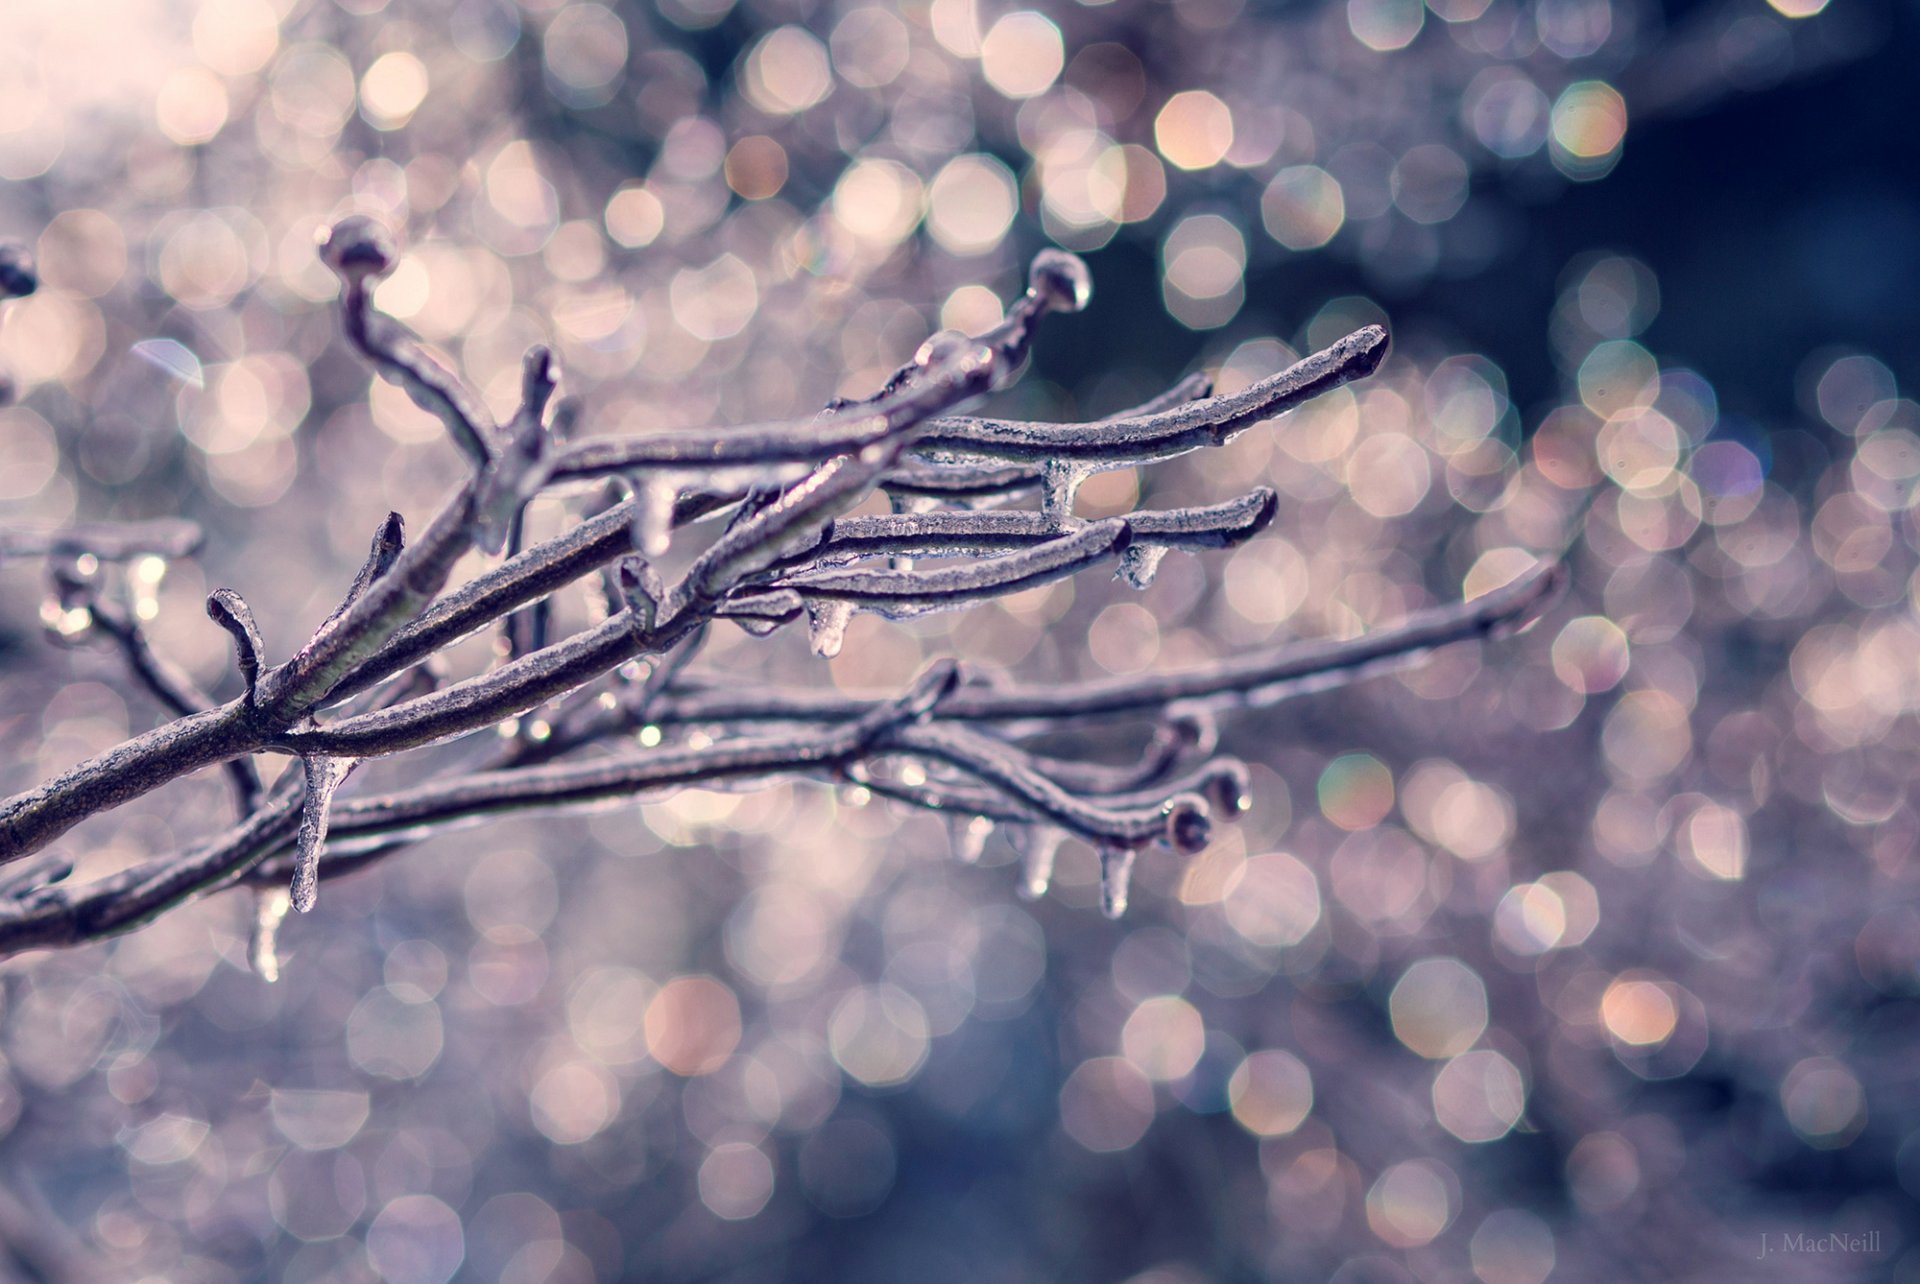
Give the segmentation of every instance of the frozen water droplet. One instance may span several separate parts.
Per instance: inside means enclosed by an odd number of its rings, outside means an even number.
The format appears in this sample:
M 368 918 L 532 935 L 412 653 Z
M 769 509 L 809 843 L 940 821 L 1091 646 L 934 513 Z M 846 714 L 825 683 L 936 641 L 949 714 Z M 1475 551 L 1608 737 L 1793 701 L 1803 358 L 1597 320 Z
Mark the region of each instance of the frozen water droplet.
M 1102 912 L 1110 919 L 1117 919 L 1125 914 L 1128 904 L 1131 873 L 1136 852 L 1129 848 L 1103 848 L 1100 853 Z
M 810 646 L 814 653 L 823 658 L 831 659 L 838 655 L 844 642 L 845 631 L 853 614 L 852 603 L 839 599 L 814 598 L 807 601 Z
M 1118 570 L 1119 577 L 1135 590 L 1145 590 L 1151 586 L 1158 569 L 1168 550 L 1169 546 L 1135 543 L 1130 545 L 1121 553 Z
M 1058 461 L 1050 461 L 1042 468 L 1042 514 L 1046 521 L 1056 527 L 1064 525 L 1071 515 L 1078 488 L 1090 473 L 1086 468 Z
M 1029 288 L 1035 297 L 1043 302 L 1051 309 L 1063 312 L 1080 312 L 1090 301 L 1092 286 L 1090 273 L 1084 261 L 1074 254 L 1055 248 L 1047 248 L 1036 255 L 1030 267 Z
M 1021 894 L 1027 899 L 1037 900 L 1045 896 L 1049 888 L 1058 849 L 1067 834 L 1056 826 L 1037 825 L 1029 828 L 1024 841 Z
M 665 553 L 670 545 L 674 508 L 677 491 L 672 482 L 661 478 L 649 477 L 636 484 L 632 537 L 635 548 L 648 556 L 657 557 Z
M 918 350 L 913 359 L 915 364 L 924 367 L 931 367 L 960 357 L 975 345 L 975 341 L 965 334 L 955 330 L 944 330 L 929 337 Z
M 965 817 L 953 816 L 948 819 L 954 855 L 963 863 L 969 865 L 978 864 L 983 854 L 986 842 L 994 829 L 994 821 L 984 816 Z

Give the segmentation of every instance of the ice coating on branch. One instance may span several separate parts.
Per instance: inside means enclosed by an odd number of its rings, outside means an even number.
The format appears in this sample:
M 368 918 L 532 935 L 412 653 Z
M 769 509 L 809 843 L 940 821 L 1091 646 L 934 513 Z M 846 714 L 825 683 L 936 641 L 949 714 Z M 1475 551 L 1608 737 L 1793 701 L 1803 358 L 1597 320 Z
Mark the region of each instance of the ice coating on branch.
M 1042 514 L 1052 525 L 1062 525 L 1070 518 L 1078 487 L 1094 473 L 1092 469 L 1064 462 L 1055 461 L 1044 465 L 1041 472 L 1042 496 Z
M 978 341 L 962 332 L 955 330 L 943 330 L 929 337 L 914 354 L 914 364 L 921 367 L 933 367 L 956 360 L 971 347 L 978 346 Z
M 657 474 L 649 474 L 636 480 L 632 529 L 634 547 L 646 556 L 656 558 L 666 554 L 670 545 L 674 511 L 678 488 L 673 477 Z
M 263 643 L 250 610 L 244 600 L 234 591 L 222 588 L 209 595 L 206 605 L 209 617 L 227 631 L 233 643 L 236 660 L 249 702 L 253 701 L 262 667 Z
M 289 893 L 292 908 L 302 913 L 309 912 L 317 902 L 318 866 L 326 838 L 334 794 L 353 766 L 353 759 L 310 756 L 303 759 L 306 781 L 306 798 L 302 814 Z
M 205 723 L 221 733 L 213 749 L 299 754 L 307 771 L 307 796 L 282 792 L 276 832 L 238 839 L 286 845 L 299 825 L 291 886 L 262 902 L 261 972 L 276 971 L 271 933 L 285 913 L 313 906 L 324 844 L 336 862 L 502 810 L 596 806 L 697 780 L 728 788 L 789 774 L 865 785 L 849 802 L 882 796 L 952 817 L 957 855 L 974 860 L 995 823 L 1011 827 L 1027 896 L 1046 894 L 1059 841 L 1069 833 L 1100 852 L 1105 910 L 1123 912 L 1134 854 L 1161 841 L 1182 856 L 1205 846 L 1211 819 L 1245 809 L 1246 769 L 1212 754 L 1213 731 L 1194 712 L 1340 684 L 1450 641 L 1486 636 L 1519 619 L 1511 587 L 1498 600 L 1426 612 L 1357 640 L 1292 645 L 1177 672 L 1023 687 L 979 682 L 938 667 L 896 701 L 864 702 L 820 692 L 757 690 L 728 673 L 679 673 L 709 623 L 726 618 L 764 634 L 807 615 L 815 652 L 837 655 L 854 611 L 901 619 L 999 598 L 1117 558 L 1120 578 L 1145 589 L 1166 552 L 1232 548 L 1271 522 L 1279 497 L 1267 486 L 1225 503 L 1081 521 L 1071 511 L 1082 479 L 1212 447 L 1376 368 L 1388 348 L 1385 330 L 1367 326 L 1242 391 L 1216 398 L 1198 375 L 1132 409 L 1086 423 L 1028 423 L 959 413 L 1018 372 L 1044 314 L 1083 309 L 1091 293 L 1084 263 L 1058 250 L 1033 260 L 1029 289 L 985 335 L 936 334 L 875 396 L 781 423 L 594 438 L 547 457 L 560 438 L 553 354 L 537 346 L 526 358 L 519 411 L 496 426 L 483 400 L 402 323 L 375 310 L 370 286 L 398 263 L 392 236 L 372 219 L 350 218 L 333 227 L 322 253 L 341 278 L 345 336 L 375 368 L 443 422 L 476 466 L 472 485 L 408 548 L 391 516 L 337 617 L 378 626 L 361 649 L 343 624 L 270 671 L 243 602 L 223 590 L 210 604 L 261 699 Z M 601 587 L 614 619 L 550 645 L 512 633 L 513 662 L 445 688 L 393 685 L 373 708 L 313 719 L 311 698 L 363 694 L 491 621 L 530 621 L 557 587 L 586 576 Z M 507 749 L 503 763 L 378 799 L 330 802 L 351 763 L 519 721 L 537 707 L 549 712 Z M 1119 713 L 1163 721 L 1142 760 L 1117 766 L 1035 750 L 1036 739 Z M 525 505 L 537 491 L 620 478 L 637 492 L 563 535 L 526 548 Z M 670 591 L 638 557 L 616 568 L 630 541 L 656 555 L 680 529 L 716 517 L 723 533 L 685 531 L 685 542 L 706 544 Z M 469 547 L 507 545 L 508 561 L 443 596 L 444 570 Z M 582 688 L 657 648 L 660 667 L 636 698 Z M 217 884 L 160 883 L 141 911 Z M 876 490 L 892 501 L 895 516 L 851 515 Z M 58 816 L 13 840 L 23 848 L 59 832 Z M 1040 505 L 989 510 L 1042 489 Z M 561 752 L 591 745 L 614 751 L 563 760 Z M 278 862 L 244 877 L 260 887 Z M 635 729 L 641 752 L 620 752 Z
M 655 624 L 660 604 L 666 596 L 665 586 L 657 571 L 644 558 L 631 555 L 618 559 L 615 570 L 615 579 L 625 607 L 633 616 L 638 628 L 651 631 Z

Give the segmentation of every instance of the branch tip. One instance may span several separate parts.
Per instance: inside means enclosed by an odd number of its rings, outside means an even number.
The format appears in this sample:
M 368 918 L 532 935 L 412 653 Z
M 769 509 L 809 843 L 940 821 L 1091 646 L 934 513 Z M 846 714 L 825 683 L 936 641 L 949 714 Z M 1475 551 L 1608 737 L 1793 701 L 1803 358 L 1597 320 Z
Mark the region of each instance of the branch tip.
M 254 701 L 262 665 L 263 642 L 250 610 L 239 594 L 223 587 L 214 591 L 207 599 L 207 610 L 210 618 L 226 631 L 233 641 L 236 663 L 243 681 L 247 703 L 251 705 Z
M 529 349 L 523 361 L 521 404 L 521 414 L 538 424 L 558 385 L 559 367 L 550 348 L 543 344 L 536 344 Z
M 378 279 L 390 273 L 396 264 L 398 255 L 391 232 L 373 218 L 361 214 L 340 219 L 327 230 L 320 242 L 320 255 L 324 263 L 350 286 L 359 286 L 368 279 Z
M 404 549 L 405 538 L 404 520 L 400 513 L 390 511 L 373 536 L 367 557 L 351 586 L 342 605 L 343 610 L 362 595 L 370 586 L 390 570 Z
M 1204 850 L 1210 841 L 1212 824 L 1207 802 L 1197 795 L 1187 794 L 1170 799 L 1165 806 L 1167 843 L 1178 855 L 1193 856 Z

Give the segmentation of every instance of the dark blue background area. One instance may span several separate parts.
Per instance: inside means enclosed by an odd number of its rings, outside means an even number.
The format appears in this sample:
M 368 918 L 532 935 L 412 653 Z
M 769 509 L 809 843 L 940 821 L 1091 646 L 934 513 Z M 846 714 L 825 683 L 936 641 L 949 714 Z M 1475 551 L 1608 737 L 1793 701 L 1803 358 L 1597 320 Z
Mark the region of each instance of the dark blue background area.
M 1327 252 L 1253 263 L 1247 277 L 1248 305 L 1231 330 L 1295 332 L 1321 300 L 1354 293 L 1377 297 L 1400 329 L 1431 327 L 1461 348 L 1483 352 L 1504 367 L 1527 430 L 1561 391 L 1546 326 L 1567 262 L 1590 250 L 1630 254 L 1648 264 L 1660 282 L 1662 309 L 1642 339 L 1664 364 L 1696 367 L 1716 385 L 1723 411 L 1754 417 L 1777 430 L 1804 418 L 1795 381 L 1810 354 L 1840 346 L 1868 352 L 1890 365 L 1904 389 L 1920 379 L 1920 133 L 1916 67 L 1920 67 L 1920 9 L 1867 3 L 1851 16 L 1872 52 L 1764 89 L 1721 94 L 1696 110 L 1632 119 L 1620 164 L 1599 182 L 1542 184 L 1537 174 L 1479 174 L 1473 188 L 1508 238 L 1487 268 L 1465 278 L 1433 280 L 1404 295 L 1381 288 L 1354 259 Z M 1161 371 L 1195 358 L 1207 341 L 1167 317 L 1159 297 L 1159 268 L 1152 243 L 1122 238 L 1089 258 L 1098 286 L 1095 316 L 1128 315 L 1130 327 L 1056 325 L 1041 355 L 1045 372 L 1071 387 L 1079 373 L 1111 368 L 1114 359 Z M 1668 21 L 1679 24 L 1687 6 L 1669 6 Z

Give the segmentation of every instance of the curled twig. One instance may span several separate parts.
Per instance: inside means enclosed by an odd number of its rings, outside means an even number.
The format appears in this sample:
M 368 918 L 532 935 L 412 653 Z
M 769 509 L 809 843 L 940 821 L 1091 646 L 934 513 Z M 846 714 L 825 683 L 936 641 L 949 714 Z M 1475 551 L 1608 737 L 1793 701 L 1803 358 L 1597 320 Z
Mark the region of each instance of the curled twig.
M 207 610 L 210 617 L 230 635 L 234 647 L 236 663 L 244 684 L 246 702 L 251 705 L 255 701 L 262 664 L 263 642 L 250 610 L 244 600 L 231 589 L 216 589 L 207 599 Z

